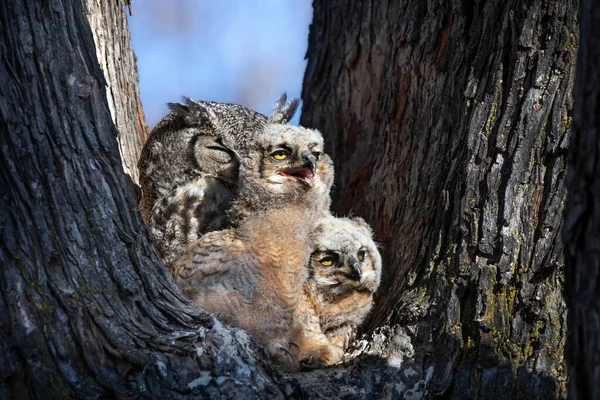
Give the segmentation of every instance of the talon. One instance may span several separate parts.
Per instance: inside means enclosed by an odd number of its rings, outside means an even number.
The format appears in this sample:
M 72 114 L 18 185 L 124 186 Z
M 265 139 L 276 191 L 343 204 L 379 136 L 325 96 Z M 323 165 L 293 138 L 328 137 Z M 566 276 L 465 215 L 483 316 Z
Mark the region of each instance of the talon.
M 319 368 L 319 365 L 310 361 L 311 360 L 305 360 L 300 363 L 302 369 L 308 371 L 314 370 Z
M 299 354 L 300 350 L 299 346 L 296 343 L 292 342 L 288 342 L 288 347 L 294 349 L 295 354 Z
M 291 357 L 293 359 L 295 358 L 293 354 L 287 349 L 283 346 L 280 346 L 280 350 L 281 350 Z
M 280 342 L 274 341 L 269 344 L 267 350 L 273 362 L 277 363 L 285 372 L 290 372 L 298 370 L 299 366 L 297 359 L 287 348 L 287 342 Z

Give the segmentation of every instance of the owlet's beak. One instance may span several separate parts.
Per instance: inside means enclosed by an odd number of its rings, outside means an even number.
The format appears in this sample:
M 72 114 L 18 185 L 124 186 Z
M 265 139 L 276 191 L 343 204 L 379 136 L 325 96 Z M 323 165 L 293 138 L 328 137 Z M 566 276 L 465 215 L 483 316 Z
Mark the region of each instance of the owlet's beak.
M 314 177 L 316 170 L 316 161 L 312 153 L 306 151 L 300 154 L 300 158 L 301 166 L 298 167 L 286 168 L 280 170 L 279 173 L 283 175 L 292 176 L 298 178 L 302 182 L 308 186 L 312 186 L 312 181 Z
M 353 257 L 350 261 L 350 270 L 348 273 L 348 277 L 353 280 L 358 281 L 362 280 L 361 279 L 362 275 L 361 265 L 359 260 Z
M 311 152 L 307 151 L 303 151 L 300 155 L 301 160 L 303 163 L 302 167 L 308 169 L 312 172 L 313 176 L 316 172 L 316 169 L 317 165 L 316 160 L 314 156 Z

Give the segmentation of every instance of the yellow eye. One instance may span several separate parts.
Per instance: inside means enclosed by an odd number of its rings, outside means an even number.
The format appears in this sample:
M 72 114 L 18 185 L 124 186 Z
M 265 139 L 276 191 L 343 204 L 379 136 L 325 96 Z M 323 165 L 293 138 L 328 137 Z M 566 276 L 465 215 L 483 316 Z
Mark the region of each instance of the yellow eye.
M 320 262 L 323 266 L 329 266 L 333 265 L 334 261 L 334 258 L 330 256 L 328 256 L 321 259 Z
M 287 158 L 288 157 L 288 153 L 286 151 L 280 150 L 270 154 L 277 160 L 283 160 Z
M 315 159 L 316 160 L 318 161 L 323 153 L 321 152 L 316 151 L 311 153 L 313 154 L 313 155 Z
M 358 252 L 357 257 L 359 261 L 363 261 L 365 257 L 365 252 L 363 251 L 359 251 L 359 254 Z

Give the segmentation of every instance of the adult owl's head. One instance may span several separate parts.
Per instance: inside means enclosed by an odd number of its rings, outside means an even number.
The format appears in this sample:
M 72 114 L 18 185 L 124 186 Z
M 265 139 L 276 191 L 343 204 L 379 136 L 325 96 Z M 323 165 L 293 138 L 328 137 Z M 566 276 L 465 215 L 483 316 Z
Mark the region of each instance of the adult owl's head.
M 177 135 L 171 135 L 159 141 L 158 145 L 161 149 L 165 147 L 165 142 L 171 141 L 181 145 L 188 143 L 192 146 L 185 148 L 186 152 L 179 157 L 185 157 L 188 163 L 186 171 L 201 171 L 231 183 L 238 180 L 239 158 L 238 153 L 253 143 L 257 133 L 263 131 L 268 124 L 286 124 L 294 115 L 299 103 L 298 99 L 287 100 L 287 96 L 284 92 L 275 104 L 272 114 L 268 118 L 260 113 L 238 104 L 220 103 L 208 101 L 197 101 L 183 96 L 183 103 L 167 103 L 172 113 L 158 124 L 168 124 L 166 131 L 171 132 L 176 131 Z M 159 130 L 161 134 L 166 129 Z
M 253 143 L 241 156 L 240 181 L 240 191 L 257 199 L 252 203 L 263 203 L 267 205 L 278 203 L 286 204 L 300 202 L 322 203 L 329 198 L 329 193 L 333 180 L 333 169 L 331 160 L 323 151 L 323 137 L 319 131 L 296 126 L 277 124 L 270 124 L 254 137 Z
M 328 216 L 319 221 L 313 234 L 311 259 L 310 264 L 311 275 L 318 286 L 326 288 L 326 290 L 334 295 L 342 295 L 350 291 L 359 290 L 376 291 L 380 283 L 382 263 L 380 254 L 372 237 L 372 231 L 368 224 L 362 219 L 357 217 L 349 218 L 336 218 L 332 216 Z

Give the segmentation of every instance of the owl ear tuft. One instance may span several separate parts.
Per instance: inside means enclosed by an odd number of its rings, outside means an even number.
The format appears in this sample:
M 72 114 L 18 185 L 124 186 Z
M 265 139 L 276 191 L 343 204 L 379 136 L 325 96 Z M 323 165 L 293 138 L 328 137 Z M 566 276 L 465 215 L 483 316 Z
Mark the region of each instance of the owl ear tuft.
M 183 118 L 187 126 L 195 126 L 206 127 L 206 125 L 211 126 L 216 129 L 219 125 L 219 120 L 215 113 L 210 108 L 205 106 L 199 102 L 191 99 L 189 97 L 183 96 L 183 103 L 167 103 L 169 109 Z
M 287 99 L 287 93 L 284 92 L 279 98 L 276 103 L 271 114 L 268 119 L 268 123 L 277 124 L 284 124 L 288 123 L 293 117 L 299 105 L 299 99 L 294 99 L 288 102 Z

